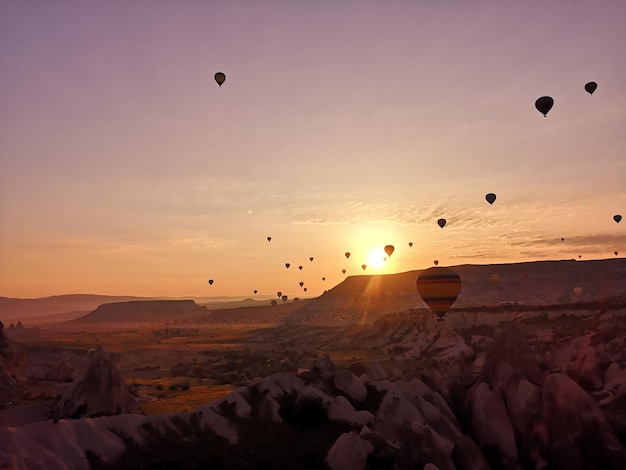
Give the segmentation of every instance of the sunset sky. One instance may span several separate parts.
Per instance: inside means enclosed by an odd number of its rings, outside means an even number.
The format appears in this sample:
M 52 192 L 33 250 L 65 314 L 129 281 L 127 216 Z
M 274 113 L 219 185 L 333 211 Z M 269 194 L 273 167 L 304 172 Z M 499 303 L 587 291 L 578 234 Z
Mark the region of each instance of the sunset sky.
M 626 255 L 626 219 L 617 225 L 612 216 L 626 212 L 626 1 L 531 0 L 522 2 L 401 0 L 237 1 L 186 0 L 116 1 L 0 1 L 0 296 L 33 297 L 70 293 L 154 296 L 248 296 L 284 292 L 291 297 L 317 295 L 351 275 L 400 272 L 428 267 L 438 258 L 440 265 L 479 264 L 556 259 L 603 259 Z M 397 250 L 381 269 L 373 268 L 369 251 L 392 243 Z M 536 98 L 551 95 L 556 103 L 545 119 L 533 106 Z M 592 97 L 583 88 L 589 80 L 599 83 Z M 218 70 L 227 74 L 221 89 L 213 78 Z M 493 206 L 484 201 L 487 192 L 498 194 Z M 442 231 L 436 222 L 441 216 L 449 222 Z

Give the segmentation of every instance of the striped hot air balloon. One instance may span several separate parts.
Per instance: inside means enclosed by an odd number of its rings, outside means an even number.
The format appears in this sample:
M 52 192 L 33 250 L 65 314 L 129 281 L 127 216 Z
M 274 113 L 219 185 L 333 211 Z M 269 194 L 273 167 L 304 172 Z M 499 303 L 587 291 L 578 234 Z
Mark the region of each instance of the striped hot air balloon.
M 458 296 L 461 290 L 461 279 L 459 275 L 451 269 L 446 267 L 431 267 L 421 272 L 416 281 L 417 291 L 429 308 L 441 319 L 454 303 Z

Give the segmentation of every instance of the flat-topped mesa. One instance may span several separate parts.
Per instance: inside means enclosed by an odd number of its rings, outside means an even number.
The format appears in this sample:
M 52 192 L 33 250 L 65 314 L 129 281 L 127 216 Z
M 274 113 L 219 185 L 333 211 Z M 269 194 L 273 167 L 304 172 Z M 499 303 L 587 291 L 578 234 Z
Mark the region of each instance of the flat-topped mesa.
M 77 324 L 119 323 L 173 322 L 178 319 L 196 315 L 208 314 L 209 310 L 204 307 L 197 304 L 192 300 L 151 300 L 147 301 L 134 301 L 109 303 L 101 305 L 91 312 L 68 323 Z

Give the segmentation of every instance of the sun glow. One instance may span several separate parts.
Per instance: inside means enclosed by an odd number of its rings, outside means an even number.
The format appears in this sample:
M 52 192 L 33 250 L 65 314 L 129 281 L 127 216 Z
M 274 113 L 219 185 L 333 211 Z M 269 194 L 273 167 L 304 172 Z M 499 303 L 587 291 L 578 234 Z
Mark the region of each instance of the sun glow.
M 388 259 L 387 255 L 384 250 L 380 247 L 376 247 L 369 250 L 366 257 L 367 261 L 366 264 L 368 268 L 378 269 L 377 270 L 381 269 L 385 266 Z

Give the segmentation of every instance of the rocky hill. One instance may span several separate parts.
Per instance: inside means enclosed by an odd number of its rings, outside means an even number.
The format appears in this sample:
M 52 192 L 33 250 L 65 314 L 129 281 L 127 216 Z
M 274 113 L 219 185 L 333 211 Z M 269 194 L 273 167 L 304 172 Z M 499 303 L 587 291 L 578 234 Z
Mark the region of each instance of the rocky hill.
M 460 265 L 451 267 L 462 278 L 462 289 L 452 309 L 461 309 L 512 304 L 537 305 L 565 304 L 626 295 L 626 259 L 608 259 L 606 260 L 580 261 L 569 260 L 485 265 Z M 292 314 L 288 321 L 297 323 L 308 322 L 336 322 L 343 323 L 371 321 L 387 313 L 404 311 L 412 309 L 428 309 L 416 290 L 416 280 L 421 271 L 417 270 L 397 274 L 352 276 Z M 578 297 L 572 290 L 577 287 L 582 287 L 582 294 Z M 495 274 L 499 275 L 495 283 L 491 276 Z

